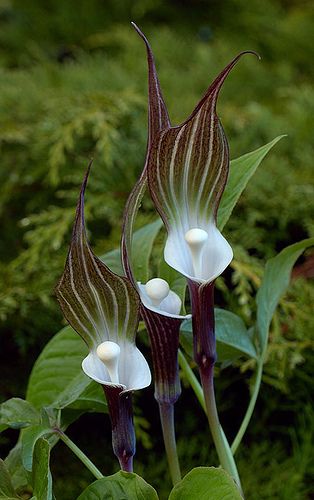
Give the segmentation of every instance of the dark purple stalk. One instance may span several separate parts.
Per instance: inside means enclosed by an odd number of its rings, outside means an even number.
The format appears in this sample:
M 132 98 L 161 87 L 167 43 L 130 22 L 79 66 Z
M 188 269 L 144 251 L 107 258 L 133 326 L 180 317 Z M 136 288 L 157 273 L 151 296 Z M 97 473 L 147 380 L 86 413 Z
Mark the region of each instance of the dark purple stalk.
M 132 394 L 130 391 L 124 392 L 122 388 L 107 385 L 103 387 L 106 396 L 112 427 L 112 445 L 114 453 L 118 459 L 120 464 L 121 470 L 128 472 L 133 472 L 133 457 L 136 451 L 134 426 L 133 421 L 132 398 Z
M 188 279 L 188 284 L 191 298 L 193 335 L 194 358 L 198 366 L 203 390 L 209 426 L 219 459 L 222 466 L 234 479 L 238 485 L 241 492 L 241 485 L 235 462 L 229 446 L 225 438 L 220 425 L 215 398 L 214 383 L 214 366 L 217 358 L 216 349 L 214 309 L 214 282 L 208 283 L 201 285 Z
M 150 340 L 154 373 L 155 398 L 158 402 L 159 408 L 164 442 L 171 476 L 174 485 L 181 480 L 181 475 L 176 446 L 175 428 L 174 421 L 174 405 L 181 393 L 181 388 L 178 363 L 179 333 L 182 319 L 169 317 L 160 314 L 149 309 L 142 305 L 141 308 L 141 313 L 146 325 Z
M 206 373 L 210 374 L 217 358 L 216 349 L 215 329 L 214 318 L 214 282 L 208 283 L 201 285 L 190 280 L 188 280 L 192 310 L 193 339 L 194 353 L 194 358 L 197 364 L 204 374 Z
M 179 375 L 178 360 L 179 338 L 179 333 L 182 320 L 178 318 L 171 318 L 150 310 L 142 305 L 141 308 L 141 313 L 146 325 L 150 340 L 154 373 L 155 395 L 155 399 L 160 403 L 175 404 L 181 393 L 181 387 Z

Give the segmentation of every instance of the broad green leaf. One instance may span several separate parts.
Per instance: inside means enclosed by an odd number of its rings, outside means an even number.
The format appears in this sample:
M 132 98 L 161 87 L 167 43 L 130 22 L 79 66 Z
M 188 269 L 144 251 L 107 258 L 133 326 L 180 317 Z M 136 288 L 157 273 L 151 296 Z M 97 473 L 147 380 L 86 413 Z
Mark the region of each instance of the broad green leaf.
M 84 491 L 76 500 L 154 500 L 158 500 L 157 494 L 154 488 L 148 484 L 145 480 L 136 474 L 120 471 L 115 474 L 96 481 L 89 486 Z
M 62 409 L 67 408 L 80 410 L 83 409 L 91 411 L 106 411 L 107 407 L 103 391 L 100 385 L 87 377 L 79 367 L 80 370 L 75 378 L 69 383 L 65 389 L 56 399 L 53 404 L 54 408 Z
M 4 461 L 0 459 L 0 500 L 3 498 L 7 499 L 18 498 L 15 492 L 8 469 Z
M 101 387 L 97 382 L 91 381 L 83 392 L 80 393 L 79 397 L 71 403 L 66 406 L 70 409 L 79 410 L 83 410 L 91 412 L 107 412 L 108 409 L 104 393 Z
M 257 308 L 257 328 L 262 352 L 266 349 L 269 329 L 272 318 L 281 296 L 286 290 L 289 284 L 291 271 L 296 261 L 306 248 L 314 245 L 314 238 L 309 238 L 289 246 L 284 249 L 276 256 L 268 261 L 266 264 L 265 270 L 261 285 L 256 296 Z
M 32 470 L 32 468 L 34 450 L 36 443 L 40 438 L 47 437 L 51 436 L 54 432 L 52 429 L 43 425 L 39 424 L 39 425 L 29 427 L 23 430 L 21 439 L 22 447 L 22 460 L 23 466 L 27 472 Z
M 223 469 L 211 467 L 198 467 L 189 472 L 173 489 L 170 494 L 169 500 L 243 500 L 234 482 L 228 474 Z
M 49 466 L 50 452 L 50 446 L 47 440 L 41 438 L 37 440 L 34 449 L 33 462 L 32 477 L 33 493 L 37 500 L 52 500 L 53 497 L 52 492 L 52 478 Z
M 252 358 L 257 358 L 257 354 L 251 337 L 242 319 L 232 312 L 221 309 L 215 308 L 215 329 L 217 345 L 217 350 L 218 362 L 228 361 L 236 358 L 242 355 Z M 181 331 L 181 342 L 186 352 L 192 356 L 193 350 L 192 321 L 191 318 L 182 324 Z
M 72 391 L 74 379 L 78 382 L 78 377 L 81 373 L 81 367 L 82 359 L 86 356 L 87 348 L 76 332 L 70 327 L 66 327 L 54 336 L 47 344 L 35 363 L 29 381 L 26 396 L 27 401 L 33 404 L 34 407 L 39 409 L 44 406 L 52 406 L 56 403 L 57 407 L 60 396 L 65 395 L 66 391 L 69 386 Z M 80 382 L 80 387 L 83 393 L 89 380 L 83 373 Z M 71 403 L 71 398 L 68 399 Z
M 0 405 L 0 426 L 10 427 L 16 429 L 20 429 L 28 426 L 34 424 L 39 423 L 40 419 L 40 416 L 37 410 L 28 402 L 22 399 L 18 398 L 13 398 L 6 401 Z
M 230 170 L 228 180 L 220 204 L 218 211 L 218 228 L 222 230 L 229 218 L 236 204 L 247 184 L 266 155 L 272 148 L 284 135 L 280 135 L 272 141 L 252 152 L 246 154 L 230 162 Z
M 103 392 L 101 386 L 87 377 L 83 372 L 81 368 L 82 361 L 86 354 L 87 349 L 80 337 L 71 327 L 66 327 L 52 338 L 45 347 L 35 363 L 29 381 L 27 392 L 27 399 L 38 409 L 45 406 L 63 410 L 62 413 L 62 428 L 65 428 L 82 414 L 86 411 L 95 411 L 104 412 L 107 408 Z
M 28 485 L 28 477 L 27 473 L 24 468 L 22 462 L 22 447 L 20 439 L 17 444 L 11 450 L 9 454 L 5 460 L 5 464 L 10 474 L 12 483 L 15 489 L 19 489 Z

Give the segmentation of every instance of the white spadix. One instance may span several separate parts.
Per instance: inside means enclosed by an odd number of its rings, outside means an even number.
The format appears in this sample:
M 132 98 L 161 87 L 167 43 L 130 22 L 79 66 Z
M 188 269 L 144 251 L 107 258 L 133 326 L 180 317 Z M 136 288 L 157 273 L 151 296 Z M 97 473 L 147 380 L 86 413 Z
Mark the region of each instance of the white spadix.
M 193 228 L 185 233 L 185 239 L 189 247 L 191 252 L 192 260 L 194 271 L 196 277 L 200 277 L 202 274 L 202 255 L 204 247 L 208 239 L 208 234 L 205 230 L 198 228 Z
M 96 350 L 97 355 L 102 362 L 103 362 L 107 369 L 112 383 L 120 384 L 119 383 L 118 367 L 120 352 L 120 348 L 118 344 L 114 342 L 110 341 L 106 341 L 100 344 L 99 344 Z
M 160 278 L 154 278 L 147 282 L 145 286 L 145 290 L 152 303 L 152 305 L 158 308 L 163 300 L 169 295 L 170 289 L 168 283 L 164 280 Z

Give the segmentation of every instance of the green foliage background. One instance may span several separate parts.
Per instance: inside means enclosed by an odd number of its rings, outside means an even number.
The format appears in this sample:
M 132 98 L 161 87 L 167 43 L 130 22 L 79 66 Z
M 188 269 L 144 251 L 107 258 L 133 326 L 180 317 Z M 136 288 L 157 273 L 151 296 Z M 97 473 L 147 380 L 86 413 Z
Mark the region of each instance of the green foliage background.
M 224 232 L 235 249 L 235 260 L 218 285 L 217 304 L 240 314 L 246 322 L 255 314 L 253 299 L 261 277 L 265 260 L 290 243 L 314 234 L 313 215 L 313 159 L 314 93 L 312 86 L 314 47 L 310 42 L 314 15 L 313 3 L 307 1 L 279 0 L 174 1 L 158 0 L 91 0 L 45 1 L 0 0 L 0 224 L 1 228 L 0 273 L 1 364 L 0 399 L 23 395 L 32 363 L 48 339 L 64 324 L 53 294 L 53 288 L 62 271 L 69 241 L 78 191 L 87 162 L 93 156 L 94 164 L 86 198 L 86 214 L 91 242 L 96 252 L 102 254 L 119 244 L 123 208 L 128 195 L 143 165 L 146 144 L 147 74 L 144 46 L 130 26 L 130 20 L 136 21 L 151 41 L 165 98 L 174 124 L 185 118 L 218 71 L 240 50 L 251 49 L 260 53 L 262 61 L 246 56 L 230 76 L 219 101 L 219 113 L 228 135 L 232 158 L 258 147 L 283 132 L 287 135 L 264 162 L 246 190 Z M 239 453 L 240 471 L 248 499 L 310 499 L 311 450 L 314 422 L 310 399 L 313 365 L 313 286 L 309 277 L 313 275 L 313 259 L 308 255 L 299 278 L 294 280 L 273 321 L 262 394 L 246 439 Z M 145 399 L 139 394 L 137 420 L 140 438 L 135 469 L 161 491 L 170 489 L 163 479 L 167 474 L 165 462 L 157 458 L 163 453 L 153 398 L 148 409 L 142 403 Z M 179 451 L 185 472 L 193 466 L 217 461 L 214 453 L 209 457 L 205 436 L 207 423 L 187 389 L 178 406 Z M 252 364 L 239 364 L 217 372 L 218 405 L 227 434 L 233 437 L 248 400 L 248 382 Z M 52 456 L 57 498 L 72 499 L 91 479 L 62 447 L 53 451 Z M 103 418 L 86 416 L 73 426 L 73 435 L 87 448 L 94 449 L 98 438 L 92 431 L 96 421 L 105 427 Z M 96 458 L 101 466 L 105 454 L 106 473 L 115 472 L 116 464 L 112 466 L 110 432 Z M 145 199 L 139 224 L 155 218 L 150 201 Z M 8 434 L 1 442 L 4 457 L 16 435 Z M 73 476 L 80 476 L 79 481 L 64 481 L 64 462 Z

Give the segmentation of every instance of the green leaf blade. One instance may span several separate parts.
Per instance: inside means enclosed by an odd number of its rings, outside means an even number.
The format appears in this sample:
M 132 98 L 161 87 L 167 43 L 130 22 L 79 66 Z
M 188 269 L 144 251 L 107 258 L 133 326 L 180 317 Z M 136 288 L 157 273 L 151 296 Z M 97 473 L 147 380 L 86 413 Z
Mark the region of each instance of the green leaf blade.
M 229 218 L 237 202 L 245 188 L 248 182 L 255 172 L 262 161 L 270 150 L 285 136 L 281 135 L 265 145 L 236 159 L 231 161 L 229 175 L 223 196 L 222 196 L 218 212 L 217 224 L 219 229 L 222 230 Z
M 26 398 L 35 408 L 39 409 L 44 406 L 58 406 L 58 402 L 60 395 L 64 394 L 67 386 L 71 386 L 74 380 L 81 372 L 81 363 L 84 356 L 86 356 L 87 349 L 83 342 L 74 330 L 70 327 L 66 327 L 56 334 L 48 343 L 36 361 L 32 370 L 27 389 Z M 88 379 L 84 376 L 87 381 Z
M 135 500 L 158 500 L 157 494 L 154 488 L 147 483 L 146 481 L 136 474 L 120 471 L 115 474 L 96 481 L 86 488 L 82 494 L 80 494 L 77 500 L 118 500 L 122 499 Z
M 50 457 L 50 446 L 47 440 L 41 438 L 37 440 L 34 449 L 33 466 L 32 475 L 33 493 L 37 498 L 39 500 L 52 500 L 53 496 L 52 491 L 52 478 L 49 465 Z
M 31 471 L 33 466 L 33 460 L 37 442 L 44 437 L 48 437 L 54 435 L 54 430 L 45 423 L 43 423 L 33 426 L 27 428 L 22 431 L 21 439 L 22 445 L 22 462 L 24 467 L 27 471 Z
M 134 257 L 132 260 L 132 270 L 136 280 L 146 284 L 149 278 L 149 261 L 154 241 L 158 234 L 162 226 L 162 222 L 161 219 L 157 219 L 157 220 L 151 223 L 144 226 L 138 230 L 137 230 L 132 239 L 132 254 Z
M 14 499 L 18 498 L 16 495 L 11 479 L 8 469 L 4 461 L 0 459 L 0 499 L 4 498 L 7 499 Z
M 0 405 L 0 426 L 5 428 L 10 427 L 14 429 L 20 429 L 40 422 L 40 416 L 38 412 L 29 402 L 19 398 L 11 398 L 10 400 L 6 401 Z
M 231 477 L 222 469 L 218 469 L 213 467 L 198 467 L 189 472 L 173 489 L 170 494 L 169 500 L 243 500 L 240 494 L 239 491 Z
M 13 486 L 16 490 L 27 486 L 29 482 L 27 472 L 24 468 L 22 462 L 22 445 L 20 439 L 13 449 L 9 453 L 5 460 L 5 464 L 10 474 Z
M 277 255 L 268 261 L 266 265 L 264 274 L 261 285 L 256 296 L 257 308 L 257 327 L 261 349 L 263 353 L 266 349 L 268 338 L 268 333 L 272 317 L 282 295 L 286 290 L 289 284 L 291 271 L 296 261 L 306 248 L 314 245 L 314 238 L 309 238 L 289 246 L 284 249 Z
M 229 361 L 243 355 L 250 358 L 257 359 L 257 353 L 251 337 L 242 319 L 235 314 L 229 311 L 217 308 L 215 308 L 215 330 L 217 345 L 217 350 L 218 362 Z M 183 347 L 191 356 L 193 351 L 192 322 L 190 319 L 184 322 L 181 328 L 181 332 L 183 335 L 181 338 Z

